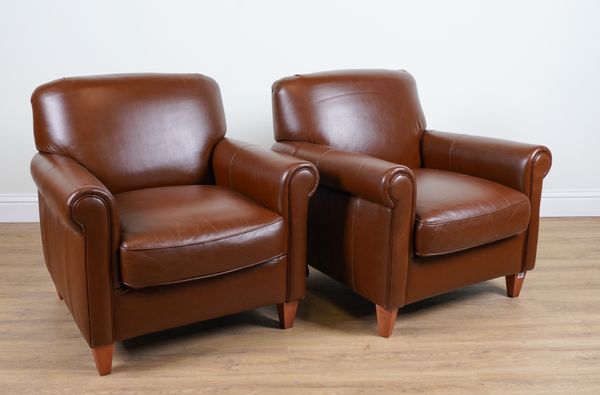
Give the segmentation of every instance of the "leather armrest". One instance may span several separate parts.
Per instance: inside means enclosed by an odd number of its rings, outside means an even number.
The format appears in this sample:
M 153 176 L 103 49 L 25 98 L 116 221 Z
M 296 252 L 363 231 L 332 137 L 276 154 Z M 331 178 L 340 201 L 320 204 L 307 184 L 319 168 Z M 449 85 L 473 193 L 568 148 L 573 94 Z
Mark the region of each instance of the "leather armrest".
M 31 164 L 31 173 L 34 181 L 40 193 L 48 204 L 58 215 L 67 226 L 74 226 L 80 230 L 86 220 L 87 213 L 85 211 L 88 206 L 97 207 L 97 205 L 90 205 L 82 204 L 86 198 L 98 198 L 106 208 L 106 213 L 110 218 L 112 247 L 116 248 L 119 242 L 120 234 L 120 228 L 116 203 L 110 191 L 92 174 L 85 168 L 71 158 L 56 154 L 37 153 L 33 158 Z
M 217 184 L 231 187 L 283 216 L 288 215 L 285 211 L 287 206 L 289 186 L 297 178 L 309 178 L 305 183 L 306 193 L 310 197 L 318 185 L 318 173 L 311 163 L 286 155 L 281 154 L 260 146 L 246 143 L 234 139 L 224 138 L 216 146 L 213 157 L 213 167 Z
M 331 147 L 304 142 L 290 141 L 282 141 L 273 145 L 273 149 L 279 152 L 285 152 L 309 161 L 315 164 L 320 174 L 322 184 L 337 190 L 360 197 L 387 207 L 394 207 L 396 201 L 405 199 L 402 193 L 406 190 L 404 186 L 407 179 L 414 185 L 414 174 L 408 167 L 383 160 L 364 154 L 336 149 Z
M 531 206 L 531 216 L 527 232 L 524 256 L 521 271 L 528 271 L 534 269 L 539 227 L 539 214 L 543 179 L 550 170 L 552 159 L 549 149 L 543 146 L 482 137 L 433 131 L 427 131 L 422 135 L 421 145 L 422 163 L 424 167 L 440 169 L 462 173 L 481 178 L 487 179 L 520 191 L 529 198 Z
M 520 191 L 530 196 L 532 192 L 532 183 L 534 179 L 542 179 L 548 172 L 551 166 L 551 154 L 548 148 L 538 145 L 527 144 L 504 140 L 475 136 L 426 130 L 422 137 L 421 146 L 423 167 L 433 168 L 457 172 L 487 179 L 504 185 Z
M 81 332 L 90 346 L 94 347 L 114 342 L 112 303 L 111 291 L 119 287 L 115 256 L 120 237 L 120 228 L 117 207 L 113 196 L 103 184 L 85 168 L 71 158 L 56 154 L 38 153 L 33 158 L 31 164 L 31 172 L 38 189 L 40 197 L 40 212 L 47 210 L 53 214 L 40 216 L 42 235 L 52 233 L 61 240 L 58 245 L 48 244 L 44 246 L 46 261 L 58 291 L 69 301 L 68 305 L 71 310 L 79 312 L 73 316 Z M 56 280 L 56 271 L 69 273 L 69 281 Z M 69 235 L 78 235 L 74 238 L 66 237 Z
M 288 230 L 287 280 L 286 302 L 301 300 L 305 293 L 307 213 L 309 197 L 315 192 L 318 185 L 318 172 L 311 163 L 258 146 L 224 138 L 217 144 L 213 156 L 213 169 L 217 184 L 231 187 L 281 215 L 284 219 Z

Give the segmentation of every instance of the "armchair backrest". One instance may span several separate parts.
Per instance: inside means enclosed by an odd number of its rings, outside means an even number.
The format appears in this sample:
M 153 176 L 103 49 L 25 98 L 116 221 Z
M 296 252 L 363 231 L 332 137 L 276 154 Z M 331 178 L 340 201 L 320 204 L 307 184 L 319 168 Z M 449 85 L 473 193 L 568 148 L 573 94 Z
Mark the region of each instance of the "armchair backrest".
M 273 109 L 275 137 L 277 141 L 293 140 L 331 146 L 340 149 L 362 153 L 410 167 L 420 167 L 420 137 L 425 128 L 425 119 L 422 111 L 413 77 L 405 71 L 377 70 L 350 70 L 326 72 L 288 77 L 275 82 L 273 86 Z
M 38 151 L 71 157 L 89 170 L 114 193 L 157 186 L 193 184 L 212 182 L 210 158 L 214 145 L 224 136 L 226 127 L 219 87 L 215 81 L 205 76 L 194 74 L 141 74 L 137 75 L 115 75 L 69 78 L 57 80 L 43 85 L 36 89 L 32 96 L 35 141 Z

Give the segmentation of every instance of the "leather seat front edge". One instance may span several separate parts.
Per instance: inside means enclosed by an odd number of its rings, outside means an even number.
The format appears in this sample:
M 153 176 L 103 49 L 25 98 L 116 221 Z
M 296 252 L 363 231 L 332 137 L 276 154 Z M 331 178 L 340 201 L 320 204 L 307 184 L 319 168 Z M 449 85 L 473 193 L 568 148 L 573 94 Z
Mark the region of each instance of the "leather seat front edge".
M 414 169 L 417 188 L 415 238 L 415 254 L 422 257 L 433 256 L 457 252 L 489 243 L 519 234 L 527 229 L 530 217 L 530 206 L 529 199 L 523 193 L 491 181 L 463 174 L 434 169 Z
M 115 195 L 120 214 L 122 236 L 119 252 L 121 281 L 130 288 L 139 288 L 172 284 L 219 275 L 265 263 L 284 256 L 286 252 L 286 234 L 282 217 L 229 188 L 211 185 L 189 185 L 146 189 L 122 193 Z

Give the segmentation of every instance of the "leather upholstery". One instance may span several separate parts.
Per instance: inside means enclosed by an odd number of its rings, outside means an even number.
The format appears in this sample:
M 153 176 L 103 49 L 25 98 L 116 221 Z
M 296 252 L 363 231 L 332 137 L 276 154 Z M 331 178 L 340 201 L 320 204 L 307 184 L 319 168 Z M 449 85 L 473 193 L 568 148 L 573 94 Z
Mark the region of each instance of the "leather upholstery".
M 121 215 L 122 232 L 120 250 L 120 270 L 122 282 L 129 287 L 134 288 L 178 283 L 222 274 L 260 264 L 285 254 L 286 244 L 286 234 L 282 217 L 231 189 L 210 185 L 180 186 L 153 188 L 122 193 L 115 196 Z
M 363 154 L 339 150 L 326 146 L 295 141 L 282 144 L 277 143 L 272 147 L 278 151 L 301 157 L 318 165 L 322 184 L 337 190 L 347 191 L 355 195 L 388 207 L 393 207 L 396 200 L 402 199 L 402 182 L 414 183 L 412 171 L 408 167 L 389 162 Z
M 519 272 L 522 264 L 525 232 L 511 237 L 477 247 L 453 253 L 428 257 L 415 257 L 408 269 L 406 284 L 406 304 L 411 303 L 460 288 L 468 284 L 472 284 Z
M 363 154 L 339 150 L 315 144 L 293 141 L 273 145 L 273 150 L 292 154 L 316 164 L 320 174 L 321 186 L 310 202 L 308 238 L 308 262 L 313 266 L 348 285 L 365 297 L 375 300 L 382 300 L 386 303 L 399 303 L 403 298 L 391 284 L 395 277 L 405 278 L 408 262 L 414 219 L 415 186 L 414 175 L 409 168 Z
M 41 230 L 45 261 L 57 288 L 63 297 L 81 332 L 92 347 L 110 343 L 113 337 L 111 292 L 116 285 L 115 257 L 120 235 L 118 212 L 113 196 L 89 171 L 70 158 L 60 155 L 37 153 L 31 163 L 31 173 L 38 188 Z
M 527 196 L 515 190 L 487 180 L 458 173 L 433 169 L 414 169 L 417 193 L 416 204 L 415 253 L 420 256 L 429 256 L 452 253 L 485 244 L 512 236 L 526 230 L 530 219 L 530 204 Z
M 118 212 L 114 198 L 110 191 L 92 174 L 85 168 L 71 158 L 65 156 L 40 153 L 33 156 L 31 164 L 31 171 L 34 181 L 40 190 L 45 190 L 45 201 L 66 225 L 77 227 L 78 220 L 74 218 L 76 204 L 85 198 L 96 198 L 104 203 L 106 215 L 110 217 L 111 231 L 111 248 L 116 248 L 119 242 L 119 223 Z
M 114 340 L 121 341 L 137 336 L 141 333 L 149 333 L 236 313 L 280 301 L 285 300 L 287 284 L 285 280 L 287 268 L 286 256 L 262 264 L 232 272 L 226 275 L 210 277 L 169 286 L 149 287 L 137 290 L 126 288 L 115 290 L 113 297 L 115 309 L 114 314 Z
M 107 247 L 109 234 L 105 222 L 101 219 L 103 214 L 106 219 L 106 214 L 101 207 L 93 207 L 90 211 L 90 215 L 97 214 L 101 220 L 94 228 L 100 233 L 94 244 L 86 243 L 86 236 L 79 227 L 74 225 L 73 221 L 65 222 L 58 212 L 51 207 L 44 195 L 39 194 L 39 203 L 41 230 L 45 263 L 56 287 L 60 292 L 73 318 L 84 337 L 92 347 L 103 344 L 109 344 L 113 337 L 113 332 L 111 295 L 112 291 L 111 260 L 107 255 L 108 251 Z M 97 202 L 97 197 L 89 197 L 84 199 Z M 94 281 L 87 282 L 89 272 Z M 85 251 L 88 244 L 92 251 Z
M 297 301 L 305 296 L 306 230 L 308 199 L 316 188 L 318 180 L 316 168 L 308 162 L 263 148 L 225 139 L 225 123 L 218 85 L 212 79 L 199 75 L 171 75 L 145 74 L 71 78 L 52 82 L 37 88 L 32 97 L 36 145 L 39 151 L 32 160 L 31 171 L 39 193 L 40 220 L 45 262 L 51 276 L 85 339 L 92 348 L 143 334 L 264 305 Z
M 413 185 L 405 178 L 402 186 L 405 190 L 404 197 L 394 208 L 389 208 L 362 198 L 321 186 L 309 202 L 308 261 L 310 265 L 338 280 L 369 300 L 376 301 L 381 305 L 402 305 L 405 295 L 396 284 L 406 281 L 406 273 L 409 261 L 414 215 L 411 204 Z
M 426 125 L 413 77 L 404 70 L 393 71 L 387 70 L 353 70 L 348 71 L 315 73 L 284 78 L 273 84 L 273 106 L 275 137 L 277 141 L 286 140 L 307 142 L 365 154 L 381 159 L 411 167 L 418 167 L 420 163 L 419 143 L 421 134 Z
M 125 75 L 66 78 L 48 83 L 36 89 L 32 97 L 35 141 L 38 151 L 70 157 L 90 171 L 113 193 L 159 186 L 206 183 L 211 181 L 210 156 L 214 145 L 225 135 L 225 119 L 218 86 L 214 80 L 200 75 L 186 75 L 151 74 L 147 75 Z
M 539 161 L 541 178 L 546 176 L 549 171 L 551 163 L 551 154 L 548 148 L 542 146 L 484 137 L 427 130 L 422 139 L 422 146 L 423 167 L 452 171 L 490 180 L 530 195 L 531 191 L 533 165 Z
M 521 271 L 532 270 L 535 266 L 539 225 L 539 213 L 543 180 L 550 170 L 552 159 L 550 150 L 544 146 L 527 144 L 483 137 L 433 131 L 427 131 L 423 136 L 421 147 L 423 159 L 423 166 L 427 167 L 459 172 L 491 180 L 522 192 L 529 198 L 531 207 L 531 217 L 526 237 L 526 243 Z
M 306 227 L 308 204 L 308 199 L 316 190 L 319 178 L 317 170 L 310 162 L 300 161 L 289 155 L 283 155 L 261 147 L 244 143 L 233 139 L 223 139 L 215 149 L 213 164 L 217 184 L 233 188 L 274 211 L 283 217 L 288 234 L 287 249 L 288 268 L 287 279 L 287 301 L 293 301 L 303 298 L 305 291 L 306 253 Z
M 288 77 L 273 83 L 274 149 L 312 162 L 319 170 L 321 179 L 319 188 L 310 202 L 308 253 L 309 264 L 323 271 L 385 309 L 391 309 L 466 285 L 504 275 L 511 275 L 534 267 L 539 221 L 539 205 L 543 179 L 551 165 L 550 151 L 545 147 L 486 138 L 430 131 L 426 129 L 413 78 L 406 71 L 353 70 L 328 72 Z

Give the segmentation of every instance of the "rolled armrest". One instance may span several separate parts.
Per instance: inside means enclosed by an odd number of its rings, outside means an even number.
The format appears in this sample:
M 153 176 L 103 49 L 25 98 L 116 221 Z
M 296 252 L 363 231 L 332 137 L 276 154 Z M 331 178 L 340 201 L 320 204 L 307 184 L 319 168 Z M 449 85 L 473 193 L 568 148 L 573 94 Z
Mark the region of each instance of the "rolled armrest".
M 305 186 L 307 196 L 311 196 L 318 184 L 318 173 L 313 165 L 309 162 L 275 152 L 266 148 L 232 139 L 224 138 L 216 146 L 213 157 L 213 166 L 217 185 L 228 186 L 244 194 L 268 208 L 285 216 L 285 210 L 287 206 L 289 186 L 296 179 L 306 179 Z
M 482 137 L 433 131 L 427 131 L 422 135 L 421 146 L 423 167 L 434 168 L 452 171 L 490 180 L 520 191 L 528 197 L 531 205 L 531 216 L 527 232 L 524 256 L 521 271 L 533 270 L 535 263 L 539 226 L 539 214 L 543 179 L 550 169 L 552 160 L 550 151 L 547 147 Z
M 75 226 L 80 228 L 85 221 L 85 204 L 80 204 L 86 198 L 90 197 L 99 199 L 103 203 L 110 218 L 113 249 L 118 246 L 120 234 L 118 211 L 115 200 L 109 190 L 92 174 L 85 168 L 71 158 L 56 154 L 37 153 L 33 158 L 31 164 L 31 173 L 34 181 L 40 193 L 48 204 L 58 215 L 66 225 Z
M 39 153 L 34 156 L 31 163 L 31 172 L 40 194 L 40 213 L 46 213 L 40 216 L 42 236 L 47 238 L 44 247 L 46 263 L 58 290 L 65 299 L 81 332 L 91 347 L 109 344 L 114 342 L 112 303 L 111 292 L 120 286 L 118 279 L 116 252 L 119 244 L 120 232 L 118 213 L 114 198 L 105 186 L 85 168 L 72 159 L 58 154 Z M 65 282 L 62 273 L 69 273 Z
M 551 164 L 551 154 L 548 148 L 541 146 L 483 137 L 434 131 L 427 130 L 423 135 L 421 141 L 422 159 L 424 167 L 440 169 L 462 173 L 490 180 L 518 190 L 530 196 L 532 192 L 532 183 L 535 178 L 542 179 L 549 171 Z
M 320 173 L 321 183 L 331 188 L 360 197 L 387 207 L 393 207 L 396 201 L 407 198 L 401 194 L 406 190 L 403 186 L 407 178 L 414 184 L 414 174 L 408 167 L 383 160 L 367 155 L 354 152 L 340 150 L 330 147 L 310 143 L 293 141 L 285 141 L 274 144 L 273 149 L 279 152 L 285 152 L 309 161 L 315 164 Z
M 287 273 L 287 283 L 286 302 L 301 300 L 305 293 L 307 213 L 309 198 L 318 186 L 318 173 L 311 163 L 291 156 L 275 152 L 266 148 L 230 139 L 223 139 L 217 144 L 213 156 L 213 168 L 217 184 L 230 187 L 247 196 L 268 208 L 280 214 L 284 219 L 288 230 Z

